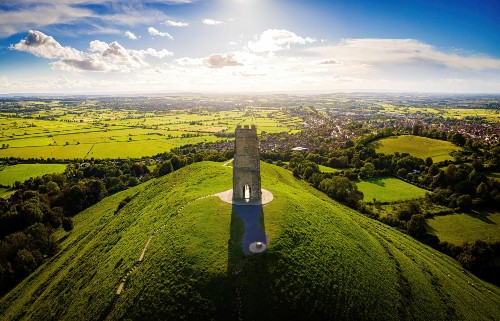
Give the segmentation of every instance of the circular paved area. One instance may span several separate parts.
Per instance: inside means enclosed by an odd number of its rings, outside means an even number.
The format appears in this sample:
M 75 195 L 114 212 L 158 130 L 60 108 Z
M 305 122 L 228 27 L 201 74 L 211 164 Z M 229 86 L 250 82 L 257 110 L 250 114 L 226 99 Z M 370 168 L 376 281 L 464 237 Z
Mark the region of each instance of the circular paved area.
M 250 252 L 255 253 L 259 253 L 263 252 L 267 249 L 267 245 L 265 243 L 261 242 L 254 242 L 250 244 L 249 247 Z
M 262 199 L 260 200 L 232 200 L 233 190 L 232 189 L 213 195 L 217 196 L 223 201 L 230 204 L 241 205 L 264 205 L 270 203 L 273 199 L 273 195 L 270 191 L 263 189 L 261 189 L 262 195 Z

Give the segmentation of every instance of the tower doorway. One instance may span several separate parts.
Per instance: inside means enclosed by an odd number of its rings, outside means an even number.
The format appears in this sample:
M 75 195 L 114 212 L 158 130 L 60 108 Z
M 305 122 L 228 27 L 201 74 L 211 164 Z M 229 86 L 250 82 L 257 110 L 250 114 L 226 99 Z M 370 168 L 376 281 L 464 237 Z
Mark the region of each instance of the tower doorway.
M 247 183 L 244 187 L 244 193 L 243 191 L 244 197 L 247 201 L 248 200 L 251 198 L 251 188 Z

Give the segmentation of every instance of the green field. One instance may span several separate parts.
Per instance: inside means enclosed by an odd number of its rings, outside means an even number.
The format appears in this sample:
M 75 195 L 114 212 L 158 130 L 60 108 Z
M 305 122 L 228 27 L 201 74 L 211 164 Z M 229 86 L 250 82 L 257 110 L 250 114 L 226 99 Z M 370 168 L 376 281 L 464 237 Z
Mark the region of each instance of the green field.
M 363 192 L 365 202 L 371 202 L 375 199 L 380 202 L 392 202 L 413 199 L 423 197 L 425 196 L 426 190 L 420 188 L 396 178 L 386 177 L 388 178 L 376 178 L 368 180 L 363 180 L 356 183 L 359 190 Z
M 4 186 L 11 186 L 17 181 L 23 182 L 31 177 L 35 177 L 42 176 L 46 174 L 57 173 L 63 172 L 66 168 L 67 164 L 17 164 L 19 165 L 5 166 L 0 172 L 0 184 Z
M 384 109 L 385 112 L 397 112 L 407 114 L 425 113 L 438 114 L 445 118 L 451 118 L 462 119 L 466 117 L 481 117 L 489 121 L 496 122 L 500 122 L 500 114 L 497 110 L 493 109 L 471 108 L 439 108 L 421 107 L 405 106 L 399 107 L 391 104 L 385 103 L 379 103 L 378 105 L 385 108 Z
M 274 200 L 263 208 L 264 218 L 263 225 L 269 240 L 267 253 L 243 257 L 238 240 L 242 234 L 241 224 L 231 213 L 231 206 L 216 197 L 198 198 L 231 188 L 231 168 L 218 163 L 205 162 L 191 165 L 173 173 L 111 196 L 74 217 L 75 229 L 69 233 L 59 230 L 56 235 L 61 240 L 62 251 L 43 265 L 0 300 L 1 320 L 97 320 L 105 316 L 108 305 L 112 307 L 108 320 L 208 320 L 292 320 L 500 320 L 500 289 L 469 274 L 454 260 L 385 225 L 333 201 L 307 184 L 294 178 L 289 171 L 262 162 L 262 187 L 274 193 Z M 112 303 L 122 278 L 137 260 L 148 238 L 162 225 L 166 226 L 154 235 L 142 263 L 130 274 L 123 293 L 113 307 Z M 115 209 L 126 196 L 135 197 L 115 215 Z
M 455 244 L 460 245 L 465 242 L 473 242 L 477 240 L 481 240 L 489 242 L 496 242 L 500 241 L 500 212 L 495 213 L 457 214 L 441 216 L 435 216 L 427 220 L 430 232 L 438 236 L 441 241 L 446 241 Z
M 71 159 L 76 158 L 120 158 L 150 156 L 184 145 L 223 140 L 214 134 L 221 131 L 234 132 L 237 125 L 254 124 L 258 126 L 258 133 L 266 132 L 271 133 L 295 131 L 300 130 L 301 119 L 283 112 L 277 108 L 249 108 L 245 110 L 223 110 L 219 111 L 196 109 L 196 111 L 182 110 L 146 112 L 135 110 L 126 110 L 96 109 L 92 101 L 86 101 L 83 106 L 70 108 L 61 106 L 36 114 L 13 114 L 0 113 L 0 157 L 41 158 Z M 38 119 L 42 117 L 51 117 L 51 120 Z
M 481 117 L 489 121 L 496 122 L 500 122 L 500 114 L 498 110 L 492 109 L 468 108 L 446 108 L 442 110 L 443 114 L 443 117 L 447 117 L 459 119 L 462 119 L 466 117 Z
M 460 148 L 447 141 L 438 140 L 429 138 L 410 135 L 402 135 L 404 136 L 387 137 L 371 143 L 371 146 L 375 147 L 378 153 L 393 154 L 397 152 L 402 153 L 409 153 L 410 155 L 424 159 L 428 157 L 432 158 L 434 162 L 440 162 L 446 160 L 451 160 L 454 158 L 449 154 L 453 151 L 461 149 Z
M 342 171 L 342 169 L 339 169 L 326 166 L 322 165 L 317 165 L 319 166 L 319 170 L 323 173 L 332 173 Z

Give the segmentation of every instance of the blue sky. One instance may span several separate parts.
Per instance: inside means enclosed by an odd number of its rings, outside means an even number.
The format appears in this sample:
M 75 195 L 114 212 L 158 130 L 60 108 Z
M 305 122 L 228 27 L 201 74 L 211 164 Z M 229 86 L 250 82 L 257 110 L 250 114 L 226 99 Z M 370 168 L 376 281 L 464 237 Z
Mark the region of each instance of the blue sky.
M 500 93 L 500 1 L 485 0 L 479 1 L 420 1 L 250 0 L 148 0 L 140 1 L 94 0 L 0 0 L 0 93 L 107 93 L 196 91 L 201 92 L 282 92 L 393 91 Z

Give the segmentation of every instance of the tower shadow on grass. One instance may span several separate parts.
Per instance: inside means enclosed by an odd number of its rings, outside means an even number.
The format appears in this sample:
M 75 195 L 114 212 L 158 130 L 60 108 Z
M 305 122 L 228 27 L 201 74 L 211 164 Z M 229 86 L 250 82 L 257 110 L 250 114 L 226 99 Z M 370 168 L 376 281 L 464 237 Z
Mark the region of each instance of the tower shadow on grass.
M 239 205 L 233 204 L 232 208 L 230 230 L 230 237 L 228 247 L 228 266 L 227 275 L 232 287 L 233 313 L 232 317 L 235 319 L 244 320 L 252 319 L 257 320 L 267 320 L 272 309 L 269 305 L 269 289 L 270 283 L 268 269 L 268 255 L 267 250 L 261 253 L 252 254 L 249 248 L 251 243 L 260 242 L 267 244 L 268 241 L 265 232 L 263 207 L 261 204 L 257 205 Z
M 240 273 L 243 266 L 243 262 L 247 256 L 251 255 L 250 248 L 250 244 L 257 242 L 261 242 L 267 245 L 267 237 L 265 233 L 265 227 L 263 213 L 263 207 L 261 204 L 257 205 L 241 205 L 233 204 L 232 207 L 230 229 L 230 237 L 228 247 L 228 275 L 236 274 Z

